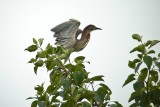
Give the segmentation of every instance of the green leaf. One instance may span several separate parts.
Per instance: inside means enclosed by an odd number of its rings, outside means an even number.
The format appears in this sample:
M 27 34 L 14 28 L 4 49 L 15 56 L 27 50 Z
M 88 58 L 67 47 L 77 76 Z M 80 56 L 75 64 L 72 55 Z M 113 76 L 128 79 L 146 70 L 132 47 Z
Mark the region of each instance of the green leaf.
M 130 53 L 132 53 L 136 51 L 143 53 L 141 54 L 146 54 L 146 49 L 144 45 L 142 45 L 144 44 L 140 45 L 131 50 Z
M 134 78 L 135 74 L 130 74 L 126 80 L 125 81 L 123 85 L 123 87 L 134 80 L 135 80 L 135 76 Z
M 55 52 L 57 55 L 61 55 L 63 53 L 62 49 L 64 48 L 61 46 L 57 46 L 55 50 Z
M 62 50 L 64 54 L 69 55 L 71 54 L 69 50 L 63 47 Z
M 60 107 L 69 107 L 67 102 L 63 102 Z
M 160 89 L 158 88 L 154 88 L 154 89 L 150 91 L 150 99 L 152 103 L 153 103 L 155 107 L 160 107 L 155 105 L 160 105 Z
M 29 47 L 24 50 L 26 50 L 30 52 L 33 52 L 37 50 L 38 49 L 37 45 L 33 45 L 29 46 Z
M 53 69 L 56 65 L 56 60 L 54 60 L 54 59 L 51 55 L 50 58 L 49 56 L 45 62 L 47 70 L 49 70 Z
M 152 65 L 152 57 L 148 56 L 144 56 L 143 59 L 144 63 L 147 65 L 148 69 L 150 69 Z
M 84 68 L 86 67 L 81 63 L 79 63 L 75 65 L 74 70 L 75 71 L 79 71 L 84 72 L 86 70 Z M 73 71 L 72 70 L 72 72 L 73 72 Z
M 118 101 L 114 101 L 114 102 L 117 106 L 115 107 L 123 107 Z
M 138 54 L 136 55 L 140 58 L 138 59 L 142 59 L 143 55 L 144 54 Z
M 160 62 L 154 61 L 155 65 L 159 68 L 159 73 L 160 71 Z
M 147 54 L 155 54 L 155 51 L 154 50 L 150 50 Z
M 129 61 L 128 64 L 129 67 L 133 69 L 135 68 L 135 63 L 132 62 L 134 61 Z
M 60 100 L 56 98 L 60 96 L 59 92 L 57 91 L 55 91 L 53 96 L 52 96 L 51 100 L 52 104 L 54 102 L 60 102 Z
M 139 107 L 151 107 L 153 106 L 149 106 L 150 104 L 150 103 L 147 98 L 147 93 L 143 92 L 141 92 L 141 95 L 139 99 L 140 99 L 139 105 L 140 103 Z
M 37 59 L 31 58 L 29 62 L 27 63 L 34 63 L 36 60 Z
M 44 38 L 41 38 L 39 39 L 38 40 L 40 47 L 43 43 Z
M 36 65 L 35 64 L 34 69 L 35 74 L 37 74 L 38 66 Z
M 82 98 L 84 98 L 88 100 L 88 101 L 92 99 L 90 98 L 93 98 L 94 97 L 96 93 L 92 91 L 85 89 L 84 90 L 82 94 Z
M 91 78 L 88 78 L 84 80 L 83 83 L 87 83 L 92 82 Z
M 48 61 L 47 60 L 46 65 L 47 70 L 51 70 L 56 66 L 55 61 Z
M 128 64 L 129 67 L 133 69 L 136 67 L 136 63 L 141 62 L 139 59 L 134 59 L 133 61 L 129 61 Z
M 133 62 L 133 63 L 137 63 L 142 61 L 138 59 L 134 59 Z
M 83 80 L 87 78 L 86 75 L 87 77 L 87 73 L 85 72 L 80 71 L 76 71 L 75 73 L 74 71 L 73 78 L 76 83 L 77 86 L 78 84 L 78 86 L 82 84 Z
M 143 68 L 145 69 L 142 69 L 140 74 L 138 78 L 138 81 L 145 81 L 146 78 L 148 73 L 148 69 L 147 68 Z
M 82 107 L 91 107 L 90 103 L 86 101 L 83 101 L 82 103 Z
M 89 102 L 85 101 L 78 103 L 76 107 L 91 107 L 91 104 Z
M 34 37 L 33 39 L 33 43 L 37 45 L 37 41 Z
M 152 77 L 150 75 L 148 82 L 148 87 L 149 87 L 153 88 L 154 84 L 152 83 L 154 82 Z
M 56 99 L 53 97 L 52 96 L 51 102 L 60 102 L 60 100 Z M 58 107 L 60 106 L 55 106 Z
M 105 96 L 105 101 L 112 99 L 111 98 L 111 94 L 113 93 L 110 93 Z M 105 103 L 103 104 L 104 105 L 105 105 Z M 107 106 L 105 106 L 103 106 L 105 107 Z
M 59 91 L 59 96 L 63 97 L 64 99 L 65 91 Z
M 158 80 L 158 72 L 156 71 L 151 71 L 150 73 L 153 81 L 156 83 Z
M 84 56 L 79 56 L 77 57 L 73 60 L 77 63 L 83 63 L 83 62 L 85 58 Z
M 145 43 L 145 47 L 146 46 L 150 45 L 152 41 L 150 40 L 149 40 Z
M 75 71 L 75 65 L 68 63 L 70 64 L 65 65 L 66 68 L 71 72 Z
M 77 94 L 74 99 L 75 103 L 76 102 L 80 99 L 81 95 L 82 94 Z
M 142 62 L 141 62 L 137 64 L 135 68 L 135 73 L 137 73 L 139 69 L 140 65 L 141 67 Z
M 103 78 L 105 76 L 102 75 L 98 75 L 100 76 L 95 76 L 90 79 L 93 81 L 104 81 Z
M 132 37 L 134 39 L 138 41 L 139 43 L 141 40 L 141 36 L 137 34 L 133 34 Z
M 153 40 L 150 45 L 149 48 L 150 48 L 160 42 L 160 40 Z
M 60 59 L 65 59 L 65 61 L 67 61 L 69 56 L 66 55 L 66 54 L 62 54 L 58 56 L 58 59 L 62 60 Z
M 139 104 L 138 103 L 134 103 L 129 106 L 130 107 L 139 107 Z
M 54 91 L 55 87 L 53 85 L 49 85 L 47 88 L 47 93 L 52 93 Z
M 158 86 L 159 88 L 160 86 L 160 79 L 157 84 Z
M 130 97 L 128 101 L 129 102 L 139 97 L 142 93 L 138 91 L 134 92 L 133 92 Z
M 41 58 L 45 58 L 47 54 L 47 52 L 45 51 L 41 51 L 37 53 L 38 57 Z
M 62 72 L 57 70 L 53 70 L 50 74 L 50 81 L 52 84 L 53 85 L 57 87 L 59 87 L 60 84 L 61 86 L 60 82 L 62 77 Z M 64 77 L 63 78 L 64 80 Z
M 115 104 L 111 104 L 111 105 L 108 106 L 110 107 L 119 107 Z
M 41 94 L 45 91 L 44 90 L 43 84 L 44 86 L 43 82 L 40 87 L 40 85 L 37 85 L 34 89 L 37 91 L 38 95 L 43 95 Z
M 25 100 L 33 99 L 36 99 L 38 97 L 29 97 Z
M 108 86 L 102 83 L 99 84 L 99 85 L 106 89 L 106 90 L 110 92 L 111 95 L 112 93 L 112 92 Z
M 49 54 L 53 54 L 54 53 L 56 49 L 53 47 L 51 47 L 53 46 L 49 44 L 51 43 L 49 43 L 46 48 L 46 52 Z
M 51 101 L 55 103 L 56 101 L 57 105 L 56 103 L 55 106 L 52 105 L 51 107 L 53 106 L 54 107 L 59 107 L 59 104 L 57 104 L 61 101 L 57 99 L 52 99 Z
M 43 66 L 43 62 L 44 64 L 43 60 L 39 60 L 34 64 L 39 67 Z
M 37 107 L 38 101 L 36 100 L 32 102 L 31 107 Z
M 160 57 L 160 52 L 158 55 L 159 59 Z
M 153 57 L 153 61 L 157 61 L 158 59 L 155 57 Z
M 77 92 L 77 85 L 73 85 L 71 88 L 71 94 L 73 94 L 76 90 Z
M 99 87 L 96 92 L 95 100 L 101 104 L 99 105 L 103 104 L 105 96 L 106 96 L 107 93 L 108 95 L 108 90 L 107 90 L 103 87 Z
M 143 81 L 138 81 L 134 83 L 133 86 L 133 87 L 135 91 L 142 90 L 144 87 L 145 86 Z
M 39 101 L 38 104 L 39 107 L 46 107 L 46 103 L 43 101 Z
M 62 77 L 61 82 L 62 84 L 64 89 L 66 90 L 70 89 L 71 85 L 71 83 L 69 79 L 69 78 Z

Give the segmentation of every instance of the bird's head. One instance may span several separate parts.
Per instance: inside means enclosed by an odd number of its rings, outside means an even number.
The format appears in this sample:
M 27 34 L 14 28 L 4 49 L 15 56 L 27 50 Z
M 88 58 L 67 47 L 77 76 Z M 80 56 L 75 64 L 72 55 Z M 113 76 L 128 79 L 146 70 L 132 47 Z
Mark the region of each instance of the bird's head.
M 87 26 L 86 29 L 90 31 L 97 30 L 101 30 L 103 29 L 99 28 L 94 25 L 91 24 Z

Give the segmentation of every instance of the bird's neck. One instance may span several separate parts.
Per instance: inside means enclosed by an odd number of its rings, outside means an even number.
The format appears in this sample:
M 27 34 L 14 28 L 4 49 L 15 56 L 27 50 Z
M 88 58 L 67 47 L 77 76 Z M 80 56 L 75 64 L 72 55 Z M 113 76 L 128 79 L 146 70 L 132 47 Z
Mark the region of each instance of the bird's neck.
M 89 39 L 90 37 L 90 31 L 85 31 L 85 28 L 84 31 L 83 30 L 81 38 L 82 40 L 85 39 Z
M 83 50 L 86 46 L 88 43 L 90 39 L 90 32 L 86 32 L 84 33 L 83 31 L 81 38 L 78 40 L 77 41 L 74 48 L 75 50 L 73 51 L 78 51 L 76 52 Z

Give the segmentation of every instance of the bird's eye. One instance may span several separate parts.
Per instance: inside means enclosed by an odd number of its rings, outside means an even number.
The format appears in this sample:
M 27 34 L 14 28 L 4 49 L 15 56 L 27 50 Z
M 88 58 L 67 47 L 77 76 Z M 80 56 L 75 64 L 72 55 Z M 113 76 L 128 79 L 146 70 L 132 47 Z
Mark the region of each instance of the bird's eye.
M 91 30 L 95 30 L 95 27 L 92 27 Z

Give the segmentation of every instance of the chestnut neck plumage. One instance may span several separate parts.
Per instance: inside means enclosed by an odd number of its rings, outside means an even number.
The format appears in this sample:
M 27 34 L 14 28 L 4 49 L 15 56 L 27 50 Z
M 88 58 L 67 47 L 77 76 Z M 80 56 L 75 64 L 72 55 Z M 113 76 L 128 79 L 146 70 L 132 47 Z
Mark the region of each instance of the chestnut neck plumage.
M 82 33 L 81 38 L 78 40 L 77 41 L 75 45 L 75 51 L 78 51 L 76 52 L 83 50 L 86 46 L 88 43 L 90 39 L 90 33 L 91 31 L 86 28 L 85 28 Z
M 90 33 L 91 31 L 87 29 L 84 29 L 82 33 L 82 35 L 80 39 L 80 40 L 89 39 L 90 37 Z

